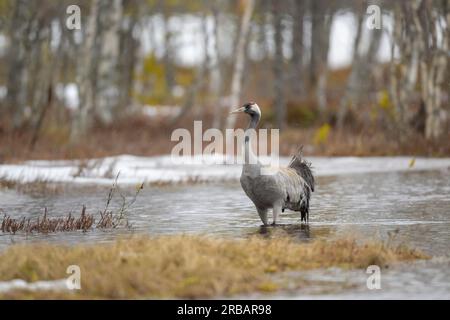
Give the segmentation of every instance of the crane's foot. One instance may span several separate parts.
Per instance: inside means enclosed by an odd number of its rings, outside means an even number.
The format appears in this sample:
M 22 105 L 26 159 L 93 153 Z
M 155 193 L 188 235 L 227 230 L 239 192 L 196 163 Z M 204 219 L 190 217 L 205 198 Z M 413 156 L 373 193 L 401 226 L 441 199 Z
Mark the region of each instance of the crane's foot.
M 301 215 L 301 223 L 303 223 L 308 224 L 309 222 L 309 212 L 302 212 Z

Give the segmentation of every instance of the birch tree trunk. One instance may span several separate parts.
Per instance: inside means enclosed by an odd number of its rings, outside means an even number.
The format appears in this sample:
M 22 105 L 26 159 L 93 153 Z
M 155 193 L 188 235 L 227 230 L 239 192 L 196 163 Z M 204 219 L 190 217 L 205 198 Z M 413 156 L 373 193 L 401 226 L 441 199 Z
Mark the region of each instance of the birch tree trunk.
M 159 6 L 160 6 L 164 16 L 163 26 L 164 32 L 164 57 L 163 55 L 164 72 L 166 87 L 167 93 L 168 91 L 169 96 L 172 96 L 173 89 L 175 85 L 175 78 L 174 74 L 175 72 L 173 64 L 173 52 L 174 50 L 172 41 L 173 35 L 172 31 L 169 24 L 169 18 L 170 18 L 167 7 L 169 4 L 162 0 L 160 0 Z
M 17 0 L 15 4 L 13 15 L 10 27 L 10 43 L 8 55 L 8 60 L 9 66 L 7 78 L 7 91 L 6 104 L 9 112 L 12 116 L 12 127 L 17 128 L 21 126 L 23 122 L 24 109 L 27 103 L 27 87 L 28 83 L 27 64 L 27 54 L 26 43 L 29 31 L 28 29 L 31 22 L 31 15 L 30 11 L 31 1 L 25 0 Z
M 273 66 L 274 80 L 274 106 L 275 116 L 277 127 L 281 130 L 284 128 L 286 120 L 286 106 L 284 92 L 284 77 L 283 70 L 284 60 L 283 53 L 282 22 L 281 1 L 273 0 L 272 3 L 274 15 L 274 33 L 275 53 Z
M 120 45 L 120 36 L 122 13 L 122 0 L 101 0 L 101 10 L 99 13 L 99 26 L 101 34 L 100 39 L 100 55 L 98 65 L 96 101 L 95 106 L 96 114 L 103 123 L 108 124 L 112 123 L 114 116 L 117 111 L 120 95 L 120 71 L 119 67 Z
M 83 46 L 78 67 L 77 83 L 80 97 L 80 103 L 73 118 L 70 139 L 72 143 L 79 141 L 80 138 L 87 133 L 92 121 L 91 117 L 94 104 L 94 93 L 93 70 L 95 66 L 95 40 L 97 36 L 97 19 L 99 12 L 100 0 L 92 0 L 91 4 L 90 13 L 88 18 L 84 35 L 84 46 Z
M 326 99 L 327 75 L 328 71 L 328 64 L 329 40 L 334 11 L 333 6 L 335 4 L 317 0 L 315 0 L 310 2 L 311 28 L 310 43 L 311 41 L 309 71 L 309 88 L 314 91 L 318 107 L 321 114 L 325 109 L 327 104 Z
M 391 94 L 397 114 L 398 125 L 405 132 L 406 126 L 410 120 L 411 115 L 408 111 L 408 106 L 415 90 L 418 76 L 419 64 L 420 41 L 418 31 L 414 23 L 412 18 L 414 14 L 411 7 L 404 3 L 400 8 L 399 4 L 395 9 L 395 22 L 393 35 L 394 39 L 394 43 L 397 43 L 398 48 L 401 53 L 399 58 L 395 62 L 394 55 L 395 46 L 392 48 L 391 77 Z
M 61 46 L 58 49 L 54 57 L 51 56 L 51 48 L 52 30 L 49 25 L 45 25 L 43 21 L 40 21 L 41 24 L 39 29 L 42 33 L 38 38 L 33 46 L 37 52 L 34 56 L 36 67 L 30 78 L 33 83 L 31 94 L 31 112 L 30 123 L 33 130 L 33 133 L 30 145 L 30 149 L 33 148 L 37 140 L 39 131 L 41 127 L 50 103 L 52 95 L 52 81 L 54 70 L 59 59 L 58 53 L 60 52 Z
M 119 66 L 118 65 L 120 79 L 119 80 L 119 93 L 120 97 L 117 106 L 118 106 L 117 115 L 125 115 L 128 111 L 127 107 L 133 107 L 137 102 L 132 100 L 132 95 L 135 84 L 134 77 L 138 68 L 138 62 L 143 58 L 139 55 L 140 45 L 139 39 L 134 35 L 143 15 L 147 13 L 145 3 L 137 0 L 131 0 L 133 1 L 124 2 L 122 11 L 129 13 L 127 15 L 123 14 L 123 26 L 120 35 L 120 43 Z
M 214 109 L 213 128 L 222 128 L 222 119 L 223 101 L 221 98 L 223 86 L 222 78 L 223 74 L 221 68 L 221 58 L 219 44 L 220 39 L 219 36 L 219 26 L 220 16 L 217 3 L 212 3 L 213 23 L 214 47 L 215 58 L 215 62 L 211 68 L 211 72 L 210 89 L 216 101 L 214 105 Z
M 341 99 L 337 117 L 337 127 L 342 128 L 349 109 L 358 104 L 361 97 L 368 93 L 371 83 L 370 72 L 376 61 L 376 56 L 378 52 L 381 40 L 382 30 L 374 29 L 369 31 L 369 46 L 364 53 L 359 52 L 363 38 L 364 10 L 365 8 L 360 8 L 357 23 L 357 30 L 353 45 L 352 66 L 345 92 Z
M 442 12 L 446 27 L 442 24 L 442 20 L 438 18 L 435 18 L 441 27 L 442 33 L 442 48 L 439 49 L 435 60 L 436 75 L 435 82 L 435 98 L 434 102 L 437 110 L 435 120 L 435 125 L 428 133 L 428 138 L 440 138 L 445 132 L 445 122 L 447 122 L 447 128 L 449 119 L 450 111 L 448 107 L 450 83 L 449 69 L 450 69 L 449 55 L 450 49 L 450 5 L 448 1 L 442 1 Z M 445 98 L 447 101 L 447 110 L 444 110 L 446 105 L 445 102 Z
M 327 99 L 326 95 L 328 72 L 328 63 L 329 43 L 331 34 L 331 27 L 333 19 L 334 14 L 332 9 L 328 8 L 324 13 L 324 17 L 322 21 L 322 25 L 318 40 L 320 45 L 319 60 L 317 73 L 318 73 L 317 81 L 316 96 L 319 111 L 322 115 L 325 111 L 327 106 Z
M 294 74 L 292 84 L 292 92 L 296 95 L 305 93 L 304 92 L 303 61 L 303 57 L 304 49 L 303 40 L 304 26 L 303 28 L 304 20 L 304 15 L 306 7 L 303 0 L 300 1 L 296 0 L 292 0 L 293 6 L 293 16 L 294 20 L 293 25 L 293 39 L 292 48 L 293 52 L 292 59 Z
M 254 10 L 255 2 L 254 0 L 246 0 L 245 5 L 245 10 L 241 20 L 240 30 L 238 40 L 236 45 L 235 54 L 236 54 L 231 86 L 230 107 L 230 111 L 239 105 L 239 101 L 241 93 L 242 84 L 242 80 L 246 55 L 245 52 L 246 44 L 250 27 L 251 18 Z M 226 128 L 234 128 L 236 120 L 236 115 L 233 114 L 227 117 Z
M 401 37 L 402 33 L 402 24 L 398 21 L 401 21 L 401 13 L 398 7 L 394 11 L 394 24 L 392 33 L 391 38 L 391 58 L 389 68 L 389 76 L 390 80 L 389 83 L 390 87 L 389 90 L 390 98 L 392 101 L 396 112 L 397 122 L 401 125 L 405 124 L 404 117 L 405 112 L 404 107 L 401 103 L 398 91 L 400 86 L 397 75 L 397 67 L 395 59 L 395 51 Z
M 425 113 L 425 135 L 427 139 L 437 139 L 443 135 L 446 120 L 445 116 L 443 90 L 446 84 L 446 77 L 448 77 L 448 61 L 449 39 L 448 25 L 450 24 L 450 15 L 448 11 L 448 2 L 444 1 L 431 2 L 420 0 L 403 2 L 397 6 L 394 30 L 394 40 L 399 52 L 400 59 L 391 66 L 392 97 L 398 114 L 400 127 L 411 123 L 413 118 L 409 108 L 413 92 L 414 94 L 419 72 L 420 76 L 420 89 L 421 103 L 424 107 Z M 439 42 L 438 33 L 441 33 Z M 445 26 L 442 21 L 446 21 Z
M 430 140 L 440 138 L 444 132 L 444 125 L 445 121 L 443 92 L 442 88 L 446 85 L 448 93 L 448 83 L 445 81 L 448 76 L 448 57 L 450 37 L 448 29 L 450 21 L 450 14 L 447 1 L 436 2 L 437 8 L 433 8 L 429 2 L 419 1 L 414 2 L 414 20 L 419 33 L 420 39 L 422 39 L 421 46 L 423 56 L 421 60 L 422 93 L 425 104 L 426 115 L 425 130 L 425 137 Z M 438 41 L 437 35 L 439 26 L 441 26 L 441 33 L 442 40 L 439 48 Z M 443 26 L 441 18 L 446 20 L 446 27 Z
M 318 2 L 319 1 L 311 0 L 309 4 L 310 10 L 311 21 L 310 44 L 310 54 L 308 75 L 309 81 L 309 88 L 315 88 L 317 81 L 317 67 L 318 61 L 317 63 L 318 58 L 317 54 L 320 48 L 318 48 L 318 43 L 317 39 L 319 38 L 320 30 L 320 10 Z

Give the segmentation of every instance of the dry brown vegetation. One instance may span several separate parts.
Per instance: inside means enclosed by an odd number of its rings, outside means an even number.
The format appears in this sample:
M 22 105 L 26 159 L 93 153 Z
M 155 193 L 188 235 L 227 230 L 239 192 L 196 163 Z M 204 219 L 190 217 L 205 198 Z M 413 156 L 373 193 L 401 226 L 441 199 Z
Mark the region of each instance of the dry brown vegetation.
M 18 232 L 25 232 L 26 234 L 30 234 L 34 232 L 39 233 L 46 233 L 81 230 L 84 232 L 88 231 L 94 224 L 95 220 L 93 214 L 86 214 L 86 207 L 83 206 L 80 216 L 76 217 L 70 213 L 65 217 L 47 217 L 47 207 L 42 217 L 37 217 L 36 219 L 28 218 L 15 219 L 5 214 L 1 224 L 1 232 L 15 234 Z
M 93 214 L 86 213 L 86 208 L 84 205 L 79 216 L 74 215 L 71 213 L 63 217 L 47 217 L 47 208 L 45 208 L 44 214 L 35 218 L 27 217 L 29 218 L 23 217 L 18 219 L 12 218 L 8 215 L 4 213 L 1 224 L 0 231 L 4 233 L 15 234 L 19 232 L 27 234 L 40 233 L 46 234 L 51 233 L 60 232 L 81 231 L 86 232 L 94 228 L 101 229 L 112 229 L 120 226 L 131 227 L 125 216 L 123 211 L 114 212 L 114 211 L 99 212 L 100 217 L 97 222 Z
M 40 159 L 52 160 L 57 159 L 79 159 L 96 158 L 124 154 L 130 154 L 142 156 L 151 156 L 170 153 L 176 142 L 170 142 L 171 132 L 176 128 L 186 128 L 192 131 L 194 118 L 190 116 L 183 119 L 181 123 L 172 126 L 168 121 L 133 117 L 116 121 L 114 125 L 108 126 L 97 125 L 89 135 L 88 139 L 76 144 L 69 144 L 65 128 L 55 128 L 51 130 L 42 132 L 40 138 L 33 149 L 28 148 L 32 133 L 25 130 L 20 132 L 0 134 L 0 162 L 14 162 L 31 159 L 35 160 Z M 372 156 L 401 155 L 446 156 L 450 155 L 450 132 L 442 140 L 428 141 L 419 133 L 410 132 L 406 135 L 399 132 L 394 128 L 382 128 L 375 124 L 371 126 L 357 123 L 347 126 L 342 130 L 338 130 L 332 125 L 333 115 L 323 120 L 314 118 L 313 122 L 303 126 L 301 118 L 298 123 L 294 121 L 289 128 L 282 132 L 280 139 L 280 151 L 282 155 L 290 155 L 297 150 L 300 145 L 305 145 L 305 155 L 340 156 Z M 204 131 L 211 126 L 211 115 L 206 115 L 202 118 Z M 330 122 L 330 128 L 328 133 L 318 139 L 321 133 L 321 127 Z M 243 117 L 238 122 L 237 127 L 244 127 L 247 119 Z M 268 122 L 262 122 L 262 127 L 270 127 Z
M 47 208 L 44 208 L 44 214 L 35 218 L 30 217 L 12 218 L 0 209 L 0 213 L 3 213 L 3 218 L 0 225 L 0 231 L 4 233 L 16 234 L 18 232 L 23 232 L 27 234 L 38 233 L 48 233 L 73 231 L 80 230 L 85 232 L 93 228 L 102 229 L 107 229 L 116 228 L 121 226 L 130 227 L 126 213 L 135 202 L 140 192 L 145 187 L 143 183 L 137 186 L 134 194 L 129 200 L 119 189 L 117 183 L 119 173 L 108 193 L 105 208 L 99 212 L 100 217 L 97 222 L 94 215 L 86 212 L 86 207 L 83 205 L 80 215 L 78 217 L 71 213 L 62 217 L 47 217 Z M 121 199 L 120 207 L 115 210 L 110 210 L 110 205 L 115 195 L 119 195 Z M 45 183 L 40 183 L 40 189 L 45 188 Z M 11 188 L 18 187 L 11 183 L 8 187 Z
M 351 238 L 343 238 L 330 241 L 318 240 L 308 243 L 301 243 L 286 237 L 266 239 L 255 236 L 248 239 L 235 240 L 198 236 L 179 235 L 150 238 L 141 236 L 118 240 L 112 243 L 105 244 L 68 246 L 49 244 L 13 245 L 0 254 L 0 281 L 23 279 L 30 282 L 41 280 L 54 280 L 67 278 L 66 268 L 73 263 L 81 267 L 81 290 L 74 292 L 28 292 L 24 291 L 4 293 L 2 298 L 105 298 L 109 299 L 124 298 L 195 298 L 227 296 L 258 291 L 262 292 L 273 291 L 285 288 L 289 281 L 281 281 L 273 275 L 282 275 L 284 271 L 298 271 L 319 268 L 337 267 L 342 268 L 365 268 L 369 265 L 376 264 L 383 267 L 395 262 L 429 258 L 424 253 L 402 246 L 397 246 L 377 241 L 361 243 Z M 307 283 L 299 281 L 293 286 L 300 287 Z M 293 283 L 288 284 L 292 289 Z
M 73 33 L 65 27 L 60 15 L 67 4 L 48 0 L 25 4 L 21 1 L 3 0 L 0 6 L 1 22 L 9 27 L 1 31 L 4 41 L 0 45 L 0 82 L 2 86 L 0 106 L 0 163 L 32 159 L 81 159 L 121 154 L 152 155 L 168 153 L 171 149 L 170 135 L 174 128 L 191 128 L 193 119 L 204 121 L 204 127 L 211 127 L 211 113 L 223 113 L 216 117 L 215 127 L 222 127 L 227 118 L 227 109 L 249 100 L 257 101 L 263 109 L 263 125 L 283 129 L 281 152 L 286 155 L 303 143 L 308 155 L 407 155 L 450 156 L 448 42 L 447 1 L 384 1 L 382 10 L 393 17 L 391 28 L 364 33 L 366 17 L 360 1 L 313 1 L 311 6 L 305 1 L 226 1 L 213 5 L 200 1 L 126 1 L 99 11 L 97 1 L 82 1 L 87 31 L 82 34 L 82 41 L 72 41 Z M 168 20 L 192 14 L 204 26 L 196 31 L 197 40 L 205 42 L 197 48 L 198 63 L 186 64 L 185 49 L 192 44 L 183 42 L 184 33 L 190 32 L 183 19 L 177 19 L 180 33 L 160 26 L 154 28 L 148 22 L 161 13 Z M 347 35 L 349 64 L 337 71 L 327 57 L 333 52 L 334 22 L 341 18 L 343 13 L 354 15 L 353 33 Z M 183 112 L 174 119 L 145 119 L 139 108 L 146 106 L 180 106 Z M 376 53 L 388 51 L 381 45 L 386 38 L 390 38 L 391 51 L 396 53 L 389 62 L 379 58 Z M 234 23 L 239 32 L 223 32 L 223 27 Z M 309 30 L 303 27 L 303 20 L 316 16 Z M 243 43 L 251 43 L 258 53 L 256 57 Z M 234 44 L 229 50 L 221 50 L 219 43 Z M 211 21 L 215 31 L 209 35 L 206 20 Z M 56 24 L 63 31 L 60 35 L 52 32 Z M 285 44 L 282 37 L 286 32 L 292 41 Z M 77 96 L 63 93 L 63 89 L 72 92 L 76 88 Z M 224 13 L 224 19 L 218 19 L 217 11 Z M 162 42 L 154 35 L 162 31 Z M 291 55 L 282 52 L 287 44 Z M 111 92 L 116 92 L 116 99 L 110 99 Z M 48 47 L 49 42 L 60 45 Z M 74 108 L 77 99 L 80 106 Z
M 280 133 L 280 153 L 287 156 L 292 155 L 300 145 L 305 145 L 305 155 L 326 156 L 391 156 L 400 155 L 423 156 L 450 156 L 450 129 L 440 139 L 428 140 L 424 137 L 422 118 L 414 118 L 420 124 L 410 124 L 407 130 L 401 128 L 395 118 L 395 111 L 387 92 L 382 91 L 377 101 L 365 102 L 348 111 L 343 127 L 339 130 L 336 123 L 340 100 L 350 69 L 343 69 L 330 71 L 328 94 L 328 108 L 324 114 L 320 114 L 312 92 L 301 98 L 287 100 L 287 128 Z M 141 156 L 150 156 L 168 154 L 177 143 L 169 140 L 174 129 L 185 128 L 193 132 L 193 120 L 203 120 L 203 131 L 212 127 L 215 107 L 213 102 L 207 105 L 195 105 L 191 111 L 174 123 L 172 118 L 159 117 L 151 118 L 138 114 L 129 114 L 117 119 L 110 126 L 96 122 L 84 139 L 77 143 L 70 143 L 70 117 L 66 113 L 63 119 L 46 118 L 36 141 L 31 145 L 35 132 L 26 126 L 14 131 L 7 130 L 8 124 L 0 120 L 0 162 L 15 162 L 24 160 L 85 159 L 97 158 L 125 154 L 131 154 Z M 261 128 L 274 128 L 275 115 L 272 106 L 275 102 L 270 94 L 257 99 L 262 111 Z M 236 122 L 236 128 L 245 128 L 248 118 L 242 115 Z M 254 96 L 246 94 L 242 101 L 255 100 Z M 255 92 L 259 88 L 252 84 L 250 92 Z M 383 66 L 385 74 L 388 66 Z M 324 127 L 328 127 L 328 131 L 324 132 Z M 80 175 L 84 167 L 80 166 Z M 225 112 L 222 117 L 228 117 Z M 265 78 L 263 74 L 257 76 Z

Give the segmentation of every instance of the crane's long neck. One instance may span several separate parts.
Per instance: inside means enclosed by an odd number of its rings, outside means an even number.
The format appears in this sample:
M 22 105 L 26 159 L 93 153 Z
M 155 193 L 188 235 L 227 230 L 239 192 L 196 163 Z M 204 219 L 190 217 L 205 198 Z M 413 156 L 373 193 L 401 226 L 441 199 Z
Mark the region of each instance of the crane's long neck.
M 260 115 L 258 114 L 253 114 L 252 113 L 250 122 L 245 132 L 244 149 L 244 161 L 245 159 L 244 165 L 259 165 L 258 156 L 253 153 L 252 146 L 252 141 L 253 139 L 256 135 L 256 130 L 258 123 L 260 119 Z

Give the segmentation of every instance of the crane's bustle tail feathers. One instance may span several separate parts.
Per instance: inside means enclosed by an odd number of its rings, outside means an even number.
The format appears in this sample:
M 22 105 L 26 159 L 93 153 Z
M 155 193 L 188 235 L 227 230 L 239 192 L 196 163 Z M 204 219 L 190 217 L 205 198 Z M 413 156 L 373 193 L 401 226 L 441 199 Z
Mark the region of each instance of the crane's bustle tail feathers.
M 315 182 L 313 174 L 312 175 L 311 165 L 309 162 L 302 158 L 302 148 L 300 148 L 299 152 L 295 155 L 293 157 L 290 162 L 288 166 L 289 167 L 295 170 L 303 179 L 308 185 L 310 188 L 312 192 L 314 192 Z
M 301 215 L 301 221 L 309 222 L 309 203 L 311 195 L 311 192 L 313 192 L 315 187 L 315 182 L 313 174 L 312 175 L 311 165 L 309 162 L 302 158 L 302 146 L 297 153 L 292 158 L 288 166 L 290 168 L 294 169 L 298 175 L 302 178 L 305 183 L 305 187 L 302 195 L 300 200 L 296 206 L 296 210 L 300 211 Z

